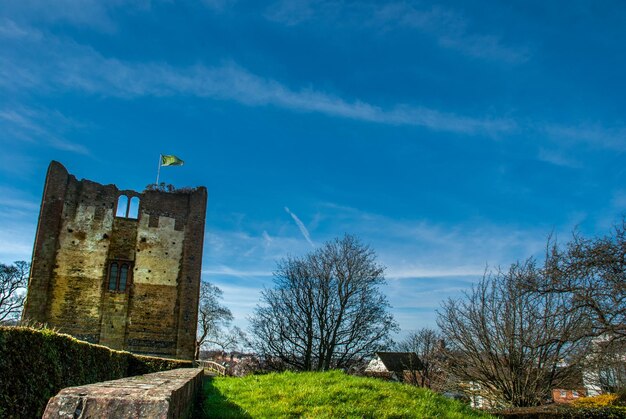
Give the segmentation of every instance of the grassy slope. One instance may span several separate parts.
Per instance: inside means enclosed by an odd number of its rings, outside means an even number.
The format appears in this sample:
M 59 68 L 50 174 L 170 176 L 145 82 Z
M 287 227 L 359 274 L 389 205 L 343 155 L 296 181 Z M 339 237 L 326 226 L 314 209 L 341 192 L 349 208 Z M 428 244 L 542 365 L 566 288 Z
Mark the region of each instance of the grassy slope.
M 204 412 L 206 417 L 232 418 L 237 417 L 288 417 L 335 418 L 361 417 L 380 418 L 486 418 L 491 416 L 470 409 L 462 404 L 421 388 L 369 378 L 349 376 L 339 371 L 333 371 L 322 373 L 286 373 L 250 376 L 243 378 L 232 378 L 228 377 L 211 379 L 205 386 Z

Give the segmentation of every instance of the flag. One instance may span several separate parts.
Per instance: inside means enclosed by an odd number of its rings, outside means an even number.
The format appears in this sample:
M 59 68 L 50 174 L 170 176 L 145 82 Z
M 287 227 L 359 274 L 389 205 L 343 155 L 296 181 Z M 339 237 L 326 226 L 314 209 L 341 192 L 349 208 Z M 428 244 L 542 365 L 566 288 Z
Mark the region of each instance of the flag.
M 182 166 L 184 163 L 184 161 L 177 157 L 173 155 L 162 155 L 161 158 L 161 166 Z

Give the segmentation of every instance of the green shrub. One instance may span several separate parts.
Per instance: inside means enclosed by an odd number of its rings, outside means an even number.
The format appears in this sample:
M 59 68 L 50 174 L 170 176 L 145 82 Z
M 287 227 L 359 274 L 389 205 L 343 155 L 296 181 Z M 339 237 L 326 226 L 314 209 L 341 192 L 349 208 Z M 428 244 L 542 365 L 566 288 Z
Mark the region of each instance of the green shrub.
M 0 418 L 16 417 L 24 418 L 41 416 L 49 399 L 64 388 L 170 369 L 193 366 L 190 361 L 181 361 L 133 355 L 127 352 L 112 350 L 103 346 L 86 343 L 67 335 L 60 334 L 48 329 L 37 329 L 25 327 L 0 327 Z

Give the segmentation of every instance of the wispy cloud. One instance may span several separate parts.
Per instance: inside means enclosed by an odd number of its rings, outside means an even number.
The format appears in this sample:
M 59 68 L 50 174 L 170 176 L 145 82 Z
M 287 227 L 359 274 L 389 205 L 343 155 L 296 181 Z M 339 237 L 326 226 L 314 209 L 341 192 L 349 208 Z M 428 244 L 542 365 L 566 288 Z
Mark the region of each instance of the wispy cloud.
M 482 270 L 478 265 L 474 264 L 467 266 L 442 266 L 436 267 L 430 266 L 424 267 L 407 264 L 403 266 L 392 267 L 386 271 L 386 277 L 395 279 L 418 278 L 431 278 L 454 277 L 461 277 L 468 276 L 473 277 L 481 275 L 484 273 L 485 269 L 483 266 Z
M 248 106 L 274 106 L 294 111 L 321 113 L 329 116 L 392 125 L 405 125 L 423 127 L 431 130 L 467 134 L 495 134 L 509 132 L 516 128 L 516 123 L 509 119 L 490 116 L 480 117 L 465 116 L 421 106 L 401 104 L 386 109 L 357 99 L 351 100 L 310 88 L 293 89 L 275 80 L 257 75 L 231 61 L 212 67 L 201 65 L 179 68 L 163 63 L 136 63 L 105 57 L 90 47 L 59 39 L 48 35 L 45 40 L 28 42 L 28 50 L 40 52 L 35 59 L 32 54 L 20 54 L 22 48 L 6 49 L 0 52 L 0 58 L 7 64 L 0 72 L 0 87 L 13 92 L 28 90 L 49 91 L 78 91 L 89 94 L 130 99 L 148 96 L 156 97 L 187 96 L 235 101 Z
M 441 301 L 449 297 L 457 297 L 482 275 L 487 267 L 507 266 L 516 260 L 532 256 L 542 257 L 547 236 L 553 231 L 566 237 L 578 220 L 568 221 L 567 225 L 525 228 L 519 226 L 494 224 L 486 221 L 472 220 L 465 223 L 443 225 L 428 219 L 399 219 L 332 203 L 321 203 L 314 209 L 314 216 L 325 229 L 318 240 L 328 240 L 346 230 L 357 235 L 376 251 L 378 261 L 386 267 L 387 285 L 384 290 L 393 306 L 393 311 L 404 330 L 434 324 L 436 316 L 435 312 Z M 278 219 L 261 221 L 262 228 L 244 217 L 242 222 L 236 222 L 239 231 L 218 231 L 208 228 L 203 275 L 206 279 L 230 290 L 230 294 L 225 293 L 225 300 L 237 307 L 238 317 L 250 315 L 263 286 L 271 286 L 271 272 L 276 268 L 276 261 L 290 254 L 303 254 L 310 250 L 312 240 L 303 222 L 286 206 L 285 211 L 296 224 L 305 240 L 293 236 L 290 219 L 288 229 L 285 222 Z M 615 195 L 616 203 L 622 203 L 622 197 L 619 193 Z
M 438 6 L 427 8 L 419 8 L 409 2 L 392 2 L 375 9 L 371 23 L 385 27 L 394 26 L 402 26 L 415 29 L 434 37 L 440 47 L 457 51 L 469 57 L 499 61 L 512 64 L 518 64 L 527 61 L 529 57 L 528 47 L 512 47 L 504 45 L 499 36 L 492 34 L 485 34 L 475 33 L 470 30 L 468 19 L 456 11 Z
M 40 38 L 41 34 L 31 28 L 26 28 L 18 24 L 12 20 L 5 18 L 0 18 L 0 38 L 9 39 L 17 39 Z
M 237 3 L 237 0 L 202 0 L 202 3 L 209 8 L 214 10 L 217 11 L 221 11 L 233 6 L 233 5 Z
M 208 272 L 228 274 L 230 272 L 240 273 L 244 277 L 246 272 L 252 275 L 273 272 L 277 260 L 291 253 L 303 253 L 309 250 L 309 245 L 299 238 L 287 233 L 282 235 L 280 231 L 284 221 L 276 220 L 276 224 L 271 226 L 273 236 L 269 243 L 263 233 L 257 234 L 253 232 L 258 226 L 247 223 L 239 226 L 230 225 L 227 230 L 218 230 L 214 228 L 208 228 L 205 237 L 205 249 L 207 249 L 204 265 L 204 269 Z
M 110 32 L 115 30 L 116 26 L 113 14 L 116 9 L 133 10 L 148 10 L 151 6 L 152 0 L 109 0 L 105 1 L 93 0 L 56 0 L 53 6 L 45 0 L 22 0 L 18 1 L 4 1 L 2 5 L 3 13 L 19 21 L 26 22 L 54 24 L 60 22 L 80 27 L 88 27 L 99 31 Z
M 321 211 L 327 213 L 331 229 L 335 224 L 340 231 L 350 231 L 366 239 L 376 250 L 382 263 L 387 267 L 387 275 L 391 278 L 401 279 L 423 277 L 470 276 L 482 275 L 487 266 L 506 266 L 516 260 L 535 255 L 541 256 L 547 236 L 552 230 L 552 226 L 527 228 L 474 221 L 464 223 L 443 225 L 426 219 L 398 220 L 383 215 L 362 211 L 358 209 L 329 203 L 322 205 Z M 558 231 L 570 232 L 573 225 L 562 226 Z
M 289 208 L 285 206 L 284 208 L 286 212 L 290 215 L 298 227 L 303 236 L 307 241 L 314 249 L 315 245 L 311 239 L 309 232 L 303 222 L 292 212 L 291 212 Z
M 26 141 L 34 144 L 45 145 L 57 149 L 82 154 L 89 154 L 88 149 L 84 145 L 76 143 L 66 138 L 64 134 L 68 131 L 80 127 L 79 123 L 57 111 L 46 109 L 38 109 L 17 105 L 0 108 L 0 127 L 2 132 L 0 136 L 4 141 L 8 143 L 12 141 Z
M 8 187 L 0 186 L 0 210 L 5 209 L 10 209 L 16 211 L 24 211 L 30 215 L 35 214 L 39 207 L 39 203 L 32 198 L 23 196 L 19 191 Z
M 296 25 L 312 18 L 315 14 L 314 8 L 319 7 L 319 1 L 315 6 L 311 0 L 292 0 L 290 1 L 279 1 L 272 4 L 266 10 L 264 15 L 268 20 L 284 24 L 290 26 Z
M 460 13 L 452 9 L 440 6 L 424 7 L 411 1 L 377 2 L 360 2 L 354 3 L 332 0 L 281 0 L 274 3 L 267 8 L 265 15 L 269 20 L 292 26 L 311 20 L 319 19 L 336 24 L 358 24 L 366 28 L 376 27 L 383 31 L 393 30 L 397 28 L 408 28 L 413 29 L 433 38 L 440 47 L 458 52 L 469 57 L 495 61 L 511 64 L 519 64 L 528 60 L 530 56 L 529 48 L 525 46 L 507 46 L 497 34 L 476 33 L 470 29 L 470 20 Z
M 565 141 L 573 143 L 581 143 L 603 148 L 623 151 L 626 150 L 626 126 L 620 125 L 609 127 L 599 123 L 588 123 L 584 124 L 576 125 L 547 124 L 537 129 L 560 141 Z
M 12 224 L 0 230 L 0 263 L 11 263 L 19 260 L 30 261 L 32 254 L 35 229 L 31 224 Z
M 562 151 L 540 147 L 537 158 L 542 161 L 558 166 L 566 167 L 576 169 L 582 168 L 582 164 L 578 161 L 565 155 Z
M 215 279 L 217 280 L 210 280 L 223 291 L 223 303 L 232 311 L 234 318 L 233 324 L 245 330 L 247 329 L 248 325 L 247 319 L 252 313 L 259 300 L 262 287 L 247 287 L 239 285 L 234 286 L 226 280 Z
M 271 245 L 273 241 L 272 237 L 270 236 L 268 232 L 264 230 L 262 233 L 262 238 L 263 236 L 265 246 L 267 247 L 271 246 Z
M 225 265 L 220 265 L 212 267 L 202 270 L 202 274 L 207 275 L 233 276 L 241 278 L 256 277 L 267 277 L 273 274 L 269 271 L 254 271 L 235 269 Z
M 17 189 L 4 186 L 0 186 L 0 227 L 0 263 L 11 263 L 18 260 L 30 260 L 32 253 L 35 232 L 36 226 L 36 222 L 39 205 L 35 197 L 26 195 L 24 192 Z

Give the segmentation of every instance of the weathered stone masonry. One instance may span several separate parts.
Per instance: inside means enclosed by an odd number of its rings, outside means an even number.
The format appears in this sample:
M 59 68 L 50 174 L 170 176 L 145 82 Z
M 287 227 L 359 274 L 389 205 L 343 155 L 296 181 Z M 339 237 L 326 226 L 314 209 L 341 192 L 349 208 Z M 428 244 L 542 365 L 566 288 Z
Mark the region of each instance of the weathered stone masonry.
M 115 185 L 103 185 L 87 180 L 78 180 L 59 163 L 52 161 L 48 170 L 39 218 L 24 314 L 25 318 L 50 325 L 86 341 L 137 353 L 191 359 L 194 352 L 207 194 L 205 187 L 175 192 L 118 190 Z M 128 218 L 129 213 L 121 207 L 132 198 L 140 202 L 136 218 Z

